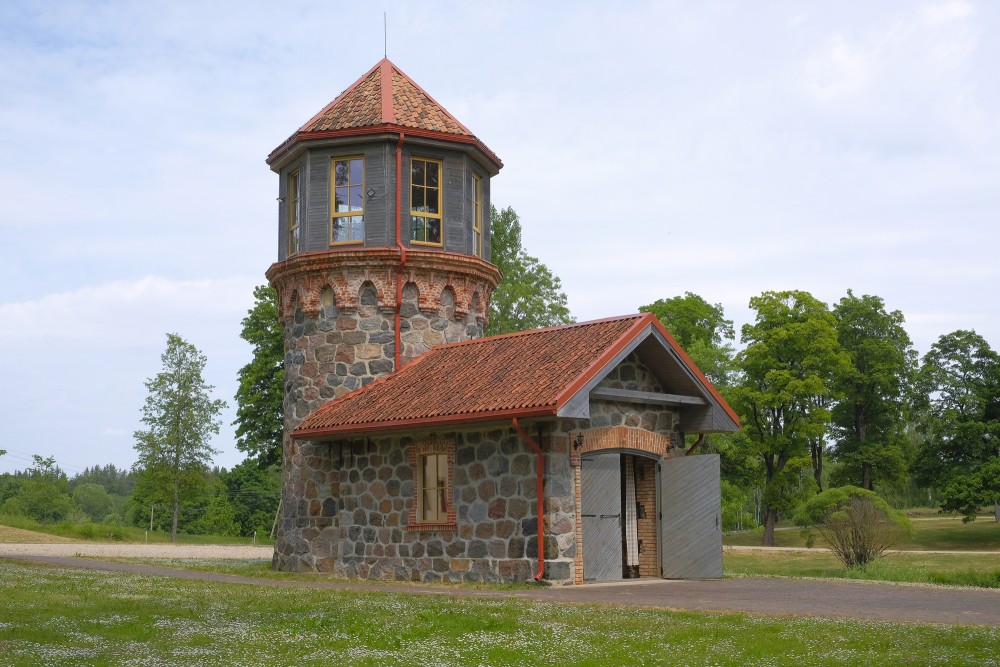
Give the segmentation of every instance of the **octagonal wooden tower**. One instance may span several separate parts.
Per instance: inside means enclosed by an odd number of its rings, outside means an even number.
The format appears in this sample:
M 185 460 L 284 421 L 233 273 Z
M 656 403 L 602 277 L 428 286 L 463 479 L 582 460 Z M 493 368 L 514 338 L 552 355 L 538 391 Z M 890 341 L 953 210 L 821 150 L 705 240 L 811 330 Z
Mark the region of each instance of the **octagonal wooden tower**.
M 278 260 L 267 270 L 267 278 L 279 294 L 279 316 L 285 328 L 285 379 L 282 507 L 273 567 L 284 570 L 323 570 L 338 552 L 335 524 L 339 479 L 330 445 L 292 440 L 290 433 L 319 406 L 395 370 L 436 344 L 482 337 L 490 297 L 501 276 L 490 261 L 490 180 L 503 165 L 495 154 L 388 59 L 383 59 L 279 146 L 266 159 L 279 178 Z

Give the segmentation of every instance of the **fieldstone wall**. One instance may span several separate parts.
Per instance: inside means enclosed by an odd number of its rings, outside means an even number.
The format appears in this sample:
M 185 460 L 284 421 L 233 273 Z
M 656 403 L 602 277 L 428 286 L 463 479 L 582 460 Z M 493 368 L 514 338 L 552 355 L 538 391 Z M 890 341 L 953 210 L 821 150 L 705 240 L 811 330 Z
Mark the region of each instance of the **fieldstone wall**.
M 537 514 L 535 454 L 511 428 L 444 434 L 416 440 L 409 436 L 311 445 L 314 455 L 323 447 L 329 468 L 324 475 L 329 484 L 306 485 L 307 493 L 329 488 L 330 496 L 314 498 L 306 508 L 312 523 L 300 530 L 298 540 L 283 540 L 276 546 L 276 560 L 289 570 L 326 571 L 349 577 L 386 580 L 439 581 L 525 581 L 533 578 L 537 565 Z M 566 446 L 543 439 L 545 458 L 545 579 L 558 582 L 572 582 L 575 551 L 575 506 L 572 471 Z M 455 525 L 438 528 L 412 524 L 416 500 L 415 475 L 408 451 L 417 445 L 425 449 L 430 438 L 435 450 L 453 452 L 452 491 Z
M 668 407 L 625 402 L 601 400 L 591 400 L 590 405 L 590 416 L 588 428 L 597 428 L 621 426 L 643 430 L 671 437 L 674 442 L 680 442 L 677 431 L 680 426 L 678 410 Z M 662 393 L 664 390 L 650 370 L 640 360 L 634 352 L 627 357 L 599 383 L 600 387 Z
M 303 254 L 272 266 L 267 276 L 279 294 L 279 315 L 285 326 L 285 375 L 282 514 L 279 523 L 274 562 L 275 569 L 316 569 L 309 559 L 289 558 L 288 554 L 310 553 L 314 536 L 334 524 L 334 505 L 328 501 L 340 491 L 329 445 L 294 441 L 288 435 L 321 404 L 358 389 L 395 369 L 395 306 L 398 257 L 393 249 Z M 437 252 L 413 253 L 402 276 L 403 287 L 400 308 L 401 360 L 404 364 L 437 344 L 482 337 L 488 299 L 499 276 L 496 268 L 480 259 Z

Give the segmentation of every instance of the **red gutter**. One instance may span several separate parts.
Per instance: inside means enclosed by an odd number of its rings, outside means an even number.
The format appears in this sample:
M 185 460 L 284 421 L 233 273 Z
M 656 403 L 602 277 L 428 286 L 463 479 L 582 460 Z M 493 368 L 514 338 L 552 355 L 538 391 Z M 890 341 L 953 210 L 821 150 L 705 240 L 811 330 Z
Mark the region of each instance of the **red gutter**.
M 541 580 L 544 572 L 544 508 L 543 485 L 544 461 L 541 447 L 520 427 L 517 416 L 512 418 L 513 427 L 525 443 L 532 447 L 536 454 L 536 488 L 537 514 L 537 558 L 538 568 L 534 578 L 537 581 Z
M 463 424 L 503 421 L 510 417 L 517 416 L 522 418 L 535 417 L 550 417 L 556 415 L 556 407 L 552 405 L 521 408 L 512 408 L 476 413 L 466 413 L 394 419 L 375 422 L 342 423 L 335 426 L 321 426 L 309 428 L 299 428 L 292 432 L 295 440 L 322 440 L 346 434 L 356 434 L 424 428 L 441 427 Z M 409 363 L 419 363 L 425 359 L 423 354 Z M 391 374 L 375 380 L 377 382 L 395 376 Z
M 396 276 L 395 338 L 394 372 L 401 370 L 401 311 L 403 287 L 402 283 L 403 273 L 406 262 L 406 247 L 402 244 L 401 227 L 401 202 L 402 180 L 402 148 L 404 140 L 404 133 L 400 130 L 396 150 L 396 176 L 395 211 L 396 243 L 400 253 L 400 260 Z

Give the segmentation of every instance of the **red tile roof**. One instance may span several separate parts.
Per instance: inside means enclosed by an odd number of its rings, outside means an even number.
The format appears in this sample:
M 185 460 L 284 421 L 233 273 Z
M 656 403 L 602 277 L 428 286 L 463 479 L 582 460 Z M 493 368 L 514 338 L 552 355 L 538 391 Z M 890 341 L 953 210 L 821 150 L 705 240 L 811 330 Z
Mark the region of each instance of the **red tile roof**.
M 321 406 L 301 423 L 293 436 L 303 439 L 350 433 L 534 416 L 553 415 L 642 331 L 652 324 L 658 328 L 676 345 L 652 314 L 626 316 L 485 338 L 435 347 L 399 371 L 385 376 L 363 388 Z M 709 390 L 728 411 L 726 404 L 699 372 L 695 371 Z
M 498 167 L 502 166 L 498 158 L 463 125 L 393 63 L 384 58 L 322 110 L 302 126 L 299 130 L 268 156 L 268 163 L 299 141 L 360 133 L 405 132 L 474 144 Z

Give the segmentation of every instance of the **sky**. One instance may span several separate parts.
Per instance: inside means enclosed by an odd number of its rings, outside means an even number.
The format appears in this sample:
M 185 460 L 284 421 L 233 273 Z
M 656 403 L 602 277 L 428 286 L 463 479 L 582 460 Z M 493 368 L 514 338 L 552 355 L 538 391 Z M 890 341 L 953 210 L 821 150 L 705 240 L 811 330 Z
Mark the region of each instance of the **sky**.
M 244 460 L 234 441 L 237 370 L 251 358 L 240 323 L 277 252 L 277 177 L 263 161 L 269 152 L 388 53 L 388 57 L 500 156 L 506 166 L 492 182 L 492 201 L 521 215 L 524 247 L 560 276 L 573 314 L 580 321 L 638 311 L 639 306 L 690 291 L 722 306 L 738 328 L 753 319 L 748 299 L 768 290 L 802 289 L 832 305 L 847 293 L 878 295 L 902 314 L 920 355 L 943 333 L 972 328 L 1000 349 L 1000 75 L 1000 4 L 985 1 L 699 2 L 355 2 L 7 1 L 0 4 L 0 445 L 0 473 L 26 468 L 34 455 L 51 456 L 71 476 L 92 465 L 132 466 L 147 380 L 158 373 L 168 331 L 180 335 L 208 356 L 205 379 L 227 403 L 214 462 L 228 468 Z

